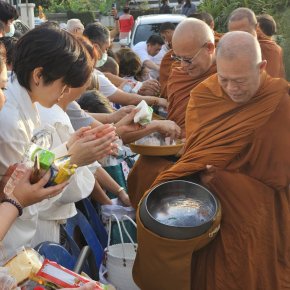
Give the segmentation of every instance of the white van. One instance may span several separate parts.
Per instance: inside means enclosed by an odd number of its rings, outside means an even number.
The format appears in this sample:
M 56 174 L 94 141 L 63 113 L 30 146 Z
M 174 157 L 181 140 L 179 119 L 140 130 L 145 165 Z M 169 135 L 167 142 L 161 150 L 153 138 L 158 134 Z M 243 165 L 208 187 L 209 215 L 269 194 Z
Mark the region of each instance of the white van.
M 145 41 L 153 34 L 159 34 L 159 29 L 161 24 L 165 22 L 170 22 L 175 24 L 176 25 L 184 19 L 186 18 L 186 16 L 177 14 L 156 14 L 152 15 L 146 15 L 137 17 L 133 29 L 132 29 L 130 45 L 131 48 L 137 44 L 138 42 Z

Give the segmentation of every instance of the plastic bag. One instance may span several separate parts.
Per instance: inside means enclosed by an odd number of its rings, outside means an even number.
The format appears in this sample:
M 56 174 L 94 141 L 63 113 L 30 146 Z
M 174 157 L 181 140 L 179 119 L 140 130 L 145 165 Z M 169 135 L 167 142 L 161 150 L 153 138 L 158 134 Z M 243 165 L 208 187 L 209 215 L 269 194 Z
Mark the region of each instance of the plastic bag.
M 112 215 L 114 214 L 119 219 L 123 219 L 123 216 L 128 216 L 132 219 L 134 220 L 136 215 L 135 209 L 131 207 L 126 207 L 122 205 L 118 199 L 112 199 L 112 205 L 102 205 L 101 207 L 101 211 L 102 219 L 106 227 L 107 231 L 109 230 L 109 221 Z M 112 221 L 111 234 L 111 244 L 117 244 L 121 243 L 120 233 L 116 222 Z M 131 222 L 124 220 L 124 223 L 128 231 L 134 242 L 138 241 L 137 240 L 137 234 L 136 229 L 132 224 Z M 130 242 L 130 241 L 125 233 L 122 228 L 122 233 L 124 237 L 124 241 L 125 243 Z
M 16 279 L 9 275 L 9 273 L 8 269 L 4 267 L 0 267 L 0 289 L 3 290 L 8 290 L 15 289 L 16 285 L 17 287 Z

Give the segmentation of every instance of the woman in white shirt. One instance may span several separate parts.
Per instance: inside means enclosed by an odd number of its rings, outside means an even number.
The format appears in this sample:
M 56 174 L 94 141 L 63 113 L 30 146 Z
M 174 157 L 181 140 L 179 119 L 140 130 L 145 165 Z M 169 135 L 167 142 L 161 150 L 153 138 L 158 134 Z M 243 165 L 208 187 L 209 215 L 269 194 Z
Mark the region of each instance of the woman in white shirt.
M 0 160 L 0 172 L 4 173 L 10 164 L 21 162 L 27 146 L 31 141 L 35 130 L 40 124 L 38 112 L 33 103 L 38 102 L 46 107 L 50 107 L 56 103 L 62 96 L 64 92 L 69 91 L 71 87 L 79 87 L 86 83 L 92 72 L 94 64 L 83 45 L 71 35 L 64 31 L 46 26 L 31 30 L 18 41 L 16 48 L 15 57 L 13 63 L 13 76 L 9 81 L 6 93 L 7 99 L 6 103 L 3 109 L 0 113 L 0 123 L 2 128 L 0 132 L 1 155 Z M 17 218 L 5 237 L 2 244 L 2 257 L 0 257 L 0 261 L 6 260 L 20 246 L 31 246 L 31 242 L 36 230 L 38 215 L 38 209 L 37 205 L 33 205 L 24 209 L 21 217 Z M 59 156 L 69 154 L 75 142 L 79 142 L 78 136 L 80 135 L 76 134 L 68 143 L 58 150 Z M 109 146 L 110 144 L 104 144 L 107 138 L 99 139 L 92 135 L 87 135 L 86 140 L 92 143 L 100 150 L 104 150 L 103 146 Z M 59 202 L 67 196 L 61 195 L 57 197 Z

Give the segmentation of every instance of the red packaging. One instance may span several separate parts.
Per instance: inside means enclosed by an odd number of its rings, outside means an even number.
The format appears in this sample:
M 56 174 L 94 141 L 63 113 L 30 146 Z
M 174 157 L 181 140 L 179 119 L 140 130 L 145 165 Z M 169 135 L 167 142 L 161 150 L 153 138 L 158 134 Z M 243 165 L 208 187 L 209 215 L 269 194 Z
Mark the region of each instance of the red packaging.
M 91 281 L 91 280 L 61 266 L 55 262 L 50 261 L 47 259 L 45 259 L 41 268 L 36 274 L 35 277 L 36 281 L 38 279 L 43 280 L 46 282 L 52 283 L 61 288 L 77 288 L 86 284 Z M 106 290 L 107 286 L 102 284 L 98 282 L 94 282 L 96 283 L 95 290 Z

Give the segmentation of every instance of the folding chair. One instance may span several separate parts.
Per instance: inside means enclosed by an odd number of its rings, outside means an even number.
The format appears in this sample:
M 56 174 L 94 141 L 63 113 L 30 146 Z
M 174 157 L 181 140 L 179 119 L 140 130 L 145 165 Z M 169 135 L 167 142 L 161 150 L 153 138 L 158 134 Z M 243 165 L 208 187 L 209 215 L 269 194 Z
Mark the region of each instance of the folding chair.
M 96 210 L 93 205 L 89 199 L 90 198 L 86 198 L 82 200 L 81 201 L 84 215 L 85 215 L 96 234 L 103 248 L 107 247 L 108 237 L 107 232 Z
M 68 269 L 73 270 L 75 266 L 77 260 L 76 257 L 72 256 L 64 247 L 56 243 L 47 241 L 39 244 L 35 247 L 35 249 L 39 254 L 52 261 L 56 262 L 62 266 Z
M 80 245 L 82 241 L 81 240 L 77 240 L 79 232 L 80 234 L 81 232 L 81 238 L 83 238 L 88 246 L 90 247 L 94 255 L 97 267 L 99 268 L 102 262 L 103 258 L 104 251 L 102 246 L 99 240 L 92 227 L 89 223 L 85 216 L 78 209 L 77 211 L 77 215 L 68 219 L 65 227 L 66 231 L 71 238 L 74 239 L 81 249 L 84 245 Z

